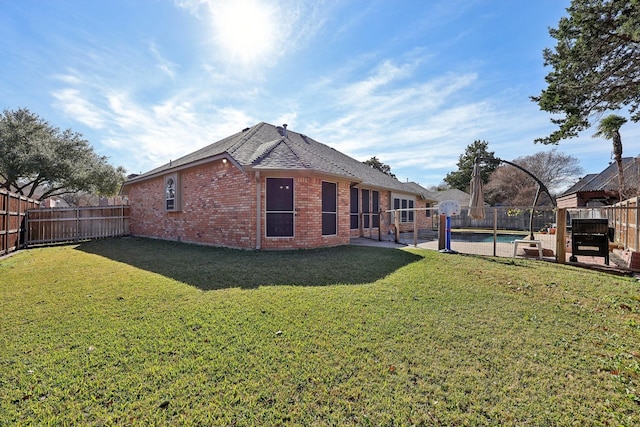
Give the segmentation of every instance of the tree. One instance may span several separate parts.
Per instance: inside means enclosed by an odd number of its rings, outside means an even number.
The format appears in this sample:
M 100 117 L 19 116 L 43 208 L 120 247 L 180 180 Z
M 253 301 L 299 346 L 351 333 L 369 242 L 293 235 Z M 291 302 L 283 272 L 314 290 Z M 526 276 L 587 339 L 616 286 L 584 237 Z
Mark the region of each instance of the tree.
M 640 0 L 573 0 L 568 10 L 569 16 L 561 18 L 557 29 L 549 29 L 550 35 L 558 41 L 554 51 L 548 48 L 543 51 L 544 64 L 553 68 L 545 78 L 547 85 L 540 96 L 530 98 L 539 104 L 541 110 L 561 115 L 550 120 L 560 127 L 548 136 L 534 140 L 546 144 L 558 144 L 560 140 L 577 136 L 579 132 L 589 127 L 592 116 L 628 107 L 632 122 L 640 121 L 640 40 Z
M 624 200 L 625 183 L 624 178 L 624 174 L 622 160 L 622 154 L 623 150 L 620 132 L 620 127 L 627 122 L 626 118 L 616 115 L 609 115 L 600 121 L 597 132 L 592 136 L 597 137 L 603 137 L 607 139 L 611 139 L 613 144 L 613 152 L 618 171 L 618 195 L 620 201 Z
M 432 185 L 427 187 L 427 190 L 433 192 L 440 192 L 449 190 L 451 188 L 444 182 L 442 182 L 437 185 Z
M 375 156 L 374 156 L 369 159 L 363 162 L 365 164 L 386 174 L 394 178 L 396 178 L 395 174 L 391 173 L 391 169 L 390 166 L 383 163 Z
M 475 140 L 473 143 L 467 146 L 464 153 L 459 156 L 459 160 L 457 164 L 459 170 L 448 173 L 443 181 L 452 188 L 456 188 L 462 191 L 467 191 L 469 190 L 475 157 L 482 157 L 486 159 L 495 159 L 495 153 L 488 151 L 488 141 Z M 487 183 L 492 172 L 497 167 L 497 163 L 489 162 L 482 170 L 481 175 L 483 183 Z
M 552 193 L 557 192 L 583 174 L 583 170 L 579 165 L 578 159 L 572 156 L 561 153 L 554 149 L 547 152 L 539 152 L 532 155 L 520 157 L 512 161 L 530 172 L 540 180 Z M 492 174 L 485 188 L 486 200 L 491 204 L 499 204 L 511 206 L 530 206 L 534 200 L 538 185 L 530 176 L 513 166 L 506 164 L 498 167 Z M 546 194 L 542 192 L 539 205 L 550 205 L 551 201 Z
M 85 191 L 107 196 L 115 194 L 124 180 L 124 168 L 115 168 L 108 163 L 106 157 L 97 155 L 87 141 L 83 139 L 81 134 L 68 130 L 61 131 L 25 108 L 14 111 L 4 110 L 0 119 L 0 188 L 4 188 L 22 195 L 44 199 L 48 197 Z

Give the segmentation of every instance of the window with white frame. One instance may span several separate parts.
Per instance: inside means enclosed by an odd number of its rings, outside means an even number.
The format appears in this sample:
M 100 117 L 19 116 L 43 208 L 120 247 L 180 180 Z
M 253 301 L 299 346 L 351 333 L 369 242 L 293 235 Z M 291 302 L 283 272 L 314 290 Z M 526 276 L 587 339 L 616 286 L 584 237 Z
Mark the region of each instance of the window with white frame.
M 166 176 L 164 181 L 165 207 L 165 211 L 176 211 L 180 209 L 179 186 L 178 178 L 177 174 L 171 174 L 173 175 Z
M 412 199 L 398 198 L 394 198 L 393 201 L 394 205 L 394 209 L 402 209 L 400 213 L 400 223 L 410 223 L 414 222 L 414 212 L 413 210 L 416 202 Z

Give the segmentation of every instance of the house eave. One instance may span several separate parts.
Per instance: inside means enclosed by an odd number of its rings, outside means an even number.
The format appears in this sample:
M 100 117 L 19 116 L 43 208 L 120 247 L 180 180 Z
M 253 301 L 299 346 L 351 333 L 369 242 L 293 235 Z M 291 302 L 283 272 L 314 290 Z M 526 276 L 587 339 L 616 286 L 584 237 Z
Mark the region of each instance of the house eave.
M 350 186 L 358 186 L 365 188 L 375 189 L 381 191 L 388 191 L 397 194 L 403 194 L 412 195 L 427 200 L 422 193 L 410 191 L 404 189 L 367 182 L 352 175 L 339 174 L 335 174 L 328 172 L 315 169 L 303 168 L 275 168 L 246 166 L 242 169 L 246 172 L 254 172 L 258 171 L 262 174 L 270 174 L 282 176 L 286 175 L 291 176 L 313 176 L 350 182 Z
M 219 154 L 173 167 L 169 167 L 150 174 L 145 174 L 130 179 L 124 182 L 122 186 L 121 193 L 123 193 L 125 187 L 129 185 L 134 184 L 166 175 L 172 173 L 178 172 L 187 169 L 221 160 L 226 160 L 238 169 L 242 171 L 243 169 L 241 165 L 231 156 L 225 152 Z
M 264 174 L 269 175 L 270 174 L 282 176 L 282 175 L 299 176 L 305 175 L 306 176 L 315 176 L 332 179 L 339 181 L 347 181 L 355 185 L 359 185 L 363 181 L 351 175 L 335 174 L 315 169 L 303 168 L 274 168 L 264 167 L 246 166 L 242 169 L 247 173 L 252 172 L 259 172 L 264 175 Z

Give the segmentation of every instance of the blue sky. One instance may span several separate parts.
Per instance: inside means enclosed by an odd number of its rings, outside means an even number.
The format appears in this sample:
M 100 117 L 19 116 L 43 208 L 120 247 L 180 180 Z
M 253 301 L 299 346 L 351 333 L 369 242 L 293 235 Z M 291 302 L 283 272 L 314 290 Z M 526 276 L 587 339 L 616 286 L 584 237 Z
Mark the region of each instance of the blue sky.
M 361 161 L 377 155 L 400 178 L 429 186 L 439 184 L 447 173 L 456 169 L 458 158 L 474 140 L 488 140 L 490 150 L 506 160 L 555 148 L 532 142 L 554 129 L 547 114 L 528 98 L 544 88 L 543 48 L 555 45 L 547 32 L 565 13 L 570 0 L 428 0 L 413 1 L 337 0 L 333 1 L 271 0 L 4 0 L 0 5 L 0 109 L 28 108 L 60 129 L 70 128 L 85 135 L 98 154 L 108 156 L 113 165 L 125 167 L 130 174 L 147 171 L 262 121 L 278 125 L 287 123 L 290 130 L 303 133 Z M 575 139 L 563 141 L 556 149 L 578 158 L 586 173 L 599 172 L 611 161 L 611 141 L 593 138 L 594 128 Z M 627 124 L 623 129 L 624 156 L 637 156 L 638 124 Z

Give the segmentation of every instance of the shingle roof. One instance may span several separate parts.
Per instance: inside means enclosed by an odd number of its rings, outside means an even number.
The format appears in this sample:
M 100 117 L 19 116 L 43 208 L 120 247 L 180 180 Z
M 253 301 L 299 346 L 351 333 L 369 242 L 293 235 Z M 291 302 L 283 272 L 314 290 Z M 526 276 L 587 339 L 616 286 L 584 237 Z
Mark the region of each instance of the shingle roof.
M 589 182 L 591 182 L 594 178 L 598 176 L 598 174 L 588 174 L 560 195 L 559 197 L 569 194 L 573 194 L 577 192 L 582 188 L 588 186 Z
M 458 189 L 453 188 L 448 190 L 435 192 L 433 194 L 437 201 L 455 200 L 459 202 L 461 206 L 468 206 L 471 196 L 467 193 Z
M 133 177 L 124 184 L 140 181 L 179 168 L 187 167 L 191 164 L 227 155 L 246 171 L 257 170 L 294 170 L 314 172 L 346 178 L 363 185 L 413 194 L 422 194 L 415 189 L 407 187 L 396 179 L 307 136 L 281 127 L 262 122 L 180 158 L 143 174 Z
M 618 191 L 618 171 L 616 163 L 611 163 L 608 167 L 598 174 L 588 174 L 571 187 L 561 194 L 560 197 L 581 192 L 604 191 Z M 638 172 L 631 167 L 639 160 L 633 157 L 627 157 L 622 159 L 623 168 L 625 181 L 629 182 L 633 180 L 637 181 Z
M 439 201 L 435 195 L 436 193 L 428 190 L 423 187 L 417 183 L 413 182 L 407 182 L 402 184 L 411 192 L 419 194 L 424 200 Z
M 470 199 L 470 194 L 455 188 L 443 191 L 430 191 L 414 182 L 408 182 L 402 184 L 413 192 L 419 194 L 423 199 L 438 202 L 449 200 L 455 200 L 459 202 L 461 206 L 468 206 Z

